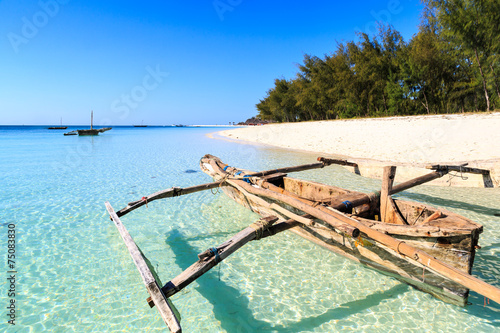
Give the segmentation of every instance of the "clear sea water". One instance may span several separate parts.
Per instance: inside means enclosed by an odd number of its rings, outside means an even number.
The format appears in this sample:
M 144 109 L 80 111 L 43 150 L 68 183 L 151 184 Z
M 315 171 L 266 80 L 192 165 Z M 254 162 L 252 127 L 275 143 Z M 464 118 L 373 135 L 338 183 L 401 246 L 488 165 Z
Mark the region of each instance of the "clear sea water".
M 145 195 L 173 186 L 189 186 L 209 182 L 209 177 L 199 171 L 198 161 L 206 152 L 216 155 L 231 165 L 257 170 L 315 162 L 316 155 L 209 139 L 206 134 L 220 130 L 216 128 L 149 128 L 118 127 L 97 137 L 62 136 L 64 131 L 50 131 L 42 127 L 0 127 L 0 255 L 0 302 L 1 314 L 0 331 L 19 332 L 144 332 L 165 331 L 165 326 L 156 309 L 150 309 L 145 300 L 148 294 L 116 228 L 107 215 L 103 202 L 108 201 L 118 210 Z M 171 299 L 182 316 L 181 325 L 186 332 L 500 332 L 500 305 L 472 292 L 469 306 L 462 308 L 446 304 L 395 280 L 325 250 L 290 233 L 283 233 L 272 238 L 250 243 L 190 286 Z M 156 268 L 164 284 L 198 259 L 196 254 L 220 243 L 255 221 L 258 217 L 224 196 L 207 191 L 186 196 L 156 201 L 121 218 L 136 242 Z M 400 196 L 442 207 L 464 215 L 485 226 L 472 274 L 500 288 L 500 216 L 500 189 L 475 189 L 421 186 Z M 338 166 L 293 175 L 362 191 L 372 191 L 380 188 L 380 182 L 353 175 Z M 15 224 L 16 236 L 15 284 L 16 326 L 7 324 L 10 303 L 7 258 L 8 250 L 7 237 L 10 224 Z

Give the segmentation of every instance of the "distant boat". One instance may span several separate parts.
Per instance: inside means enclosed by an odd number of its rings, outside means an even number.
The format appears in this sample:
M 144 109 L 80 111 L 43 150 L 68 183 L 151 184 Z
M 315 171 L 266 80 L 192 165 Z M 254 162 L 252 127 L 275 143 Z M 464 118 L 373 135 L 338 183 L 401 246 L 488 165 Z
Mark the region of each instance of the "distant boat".
M 173 126 L 177 127 L 188 127 L 186 125 L 178 124 Z
M 79 136 L 94 136 L 104 132 L 113 129 L 110 127 L 106 128 L 97 129 L 81 130 L 77 130 Z
M 148 127 L 148 125 L 144 125 L 142 120 L 141 125 L 132 125 L 135 127 Z
M 72 135 L 76 135 L 76 133 L 80 136 L 95 136 L 99 134 L 112 129 L 111 127 L 104 128 L 98 129 L 93 129 L 93 111 L 91 111 L 91 128 L 89 129 L 85 129 L 73 131 L 66 133 L 64 133 L 65 136 Z
M 58 126 L 48 127 L 49 130 L 54 130 L 67 129 L 67 126 L 62 126 L 62 117 L 60 122 L 61 124 L 61 126 Z

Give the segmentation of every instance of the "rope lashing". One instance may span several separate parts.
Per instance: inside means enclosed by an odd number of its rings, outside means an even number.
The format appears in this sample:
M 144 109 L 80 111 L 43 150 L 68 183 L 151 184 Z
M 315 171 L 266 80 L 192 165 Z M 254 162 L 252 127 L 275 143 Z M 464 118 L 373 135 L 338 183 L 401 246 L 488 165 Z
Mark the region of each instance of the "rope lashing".
M 463 175 L 464 170 L 462 165 L 459 166 L 459 171 L 454 174 L 453 175 L 450 171 L 448 174 L 449 178 L 447 181 L 450 185 L 451 186 L 451 180 L 456 177 L 460 177 L 462 181 L 463 179 L 464 181 L 468 179 L 469 178 Z M 445 169 L 448 170 L 448 168 Z
M 175 197 L 180 196 L 182 191 L 182 189 L 178 187 L 174 187 L 172 188 L 173 190 L 173 195 L 171 196 Z
M 260 220 L 259 220 L 250 225 L 255 231 L 256 237 L 255 235 L 255 240 L 257 240 L 261 239 L 267 229 L 268 231 L 269 227 L 271 227 L 274 222 L 275 221 L 270 221 L 262 219 Z
M 342 202 L 346 207 L 347 211 L 352 211 L 353 207 L 352 203 L 350 201 L 347 200 Z
M 396 251 L 401 255 L 402 255 L 404 254 L 400 252 L 399 248 L 401 244 L 406 243 L 404 241 L 400 241 L 397 246 Z
M 210 248 L 210 254 L 211 252 L 214 257 L 215 255 L 215 260 L 216 264 L 220 262 L 221 260 L 219 253 L 217 248 L 213 247 L 214 248 Z

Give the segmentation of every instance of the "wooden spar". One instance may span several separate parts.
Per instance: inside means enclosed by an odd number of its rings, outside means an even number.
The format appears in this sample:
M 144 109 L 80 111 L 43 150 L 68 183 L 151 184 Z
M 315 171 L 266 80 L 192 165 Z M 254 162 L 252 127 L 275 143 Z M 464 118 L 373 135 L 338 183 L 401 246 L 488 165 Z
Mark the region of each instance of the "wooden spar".
M 155 303 L 162 318 L 172 333 L 173 332 L 178 333 L 182 332 L 178 318 L 175 315 L 170 305 L 166 296 L 164 295 L 159 287 L 157 282 L 147 264 L 143 256 L 132 238 L 110 204 L 106 202 L 106 208 L 109 213 L 111 218 L 115 224 L 135 264 L 152 299 Z
M 271 226 L 265 230 L 264 229 L 260 239 L 266 238 L 277 234 L 278 233 L 288 230 L 297 226 L 299 223 L 293 220 L 282 221 Z M 151 297 L 146 300 L 152 308 L 155 304 Z M 203 254 L 212 252 L 208 250 L 198 255 L 199 257 L 201 256 L 204 258 L 208 258 L 210 257 Z M 225 244 L 229 242 L 226 242 L 222 244 L 217 248 L 221 248 Z M 222 256 L 220 253 L 219 255 L 222 261 Z M 175 291 L 174 294 L 178 292 L 179 291 Z M 253 240 L 257 240 L 255 237 Z M 203 272 L 200 276 L 204 274 Z M 167 287 L 168 283 L 165 287 L 163 288 Z M 225 258 L 227 258 L 228 254 Z M 302 216 L 305 217 L 307 216 Z
M 333 217 L 358 229 L 369 237 L 393 251 L 425 266 L 437 274 L 449 279 L 490 299 L 500 304 L 500 289 L 493 286 L 453 267 L 440 261 L 428 254 L 390 236 L 367 226 L 354 219 L 349 217 L 334 209 L 329 209 L 330 218 Z M 295 199 L 284 195 L 260 188 L 254 187 L 243 181 L 237 181 L 239 185 L 249 192 L 256 195 L 270 198 L 292 206 L 315 217 L 325 221 L 317 212 L 321 206 L 315 207 L 311 207 Z
M 405 190 L 425 183 L 441 177 L 447 173 L 446 171 L 436 171 L 423 176 L 421 176 L 403 183 L 393 186 L 391 190 L 389 191 L 389 195 L 395 194 L 401 192 Z M 367 204 L 376 205 L 380 197 L 380 193 L 375 192 L 373 193 L 364 195 L 354 199 L 349 202 L 353 208 L 362 205 Z M 340 211 L 345 211 L 345 204 L 338 204 L 336 205 L 332 205 L 331 207 Z
M 169 282 L 161 289 L 165 297 L 171 297 L 194 281 L 226 258 L 240 248 L 253 239 L 260 239 L 264 233 L 278 218 L 274 216 L 268 216 L 270 217 L 263 218 L 238 233 L 227 241 L 214 248 L 209 249 L 199 255 L 200 259 L 176 277 Z M 274 232 L 279 232 L 279 229 L 275 229 Z M 153 302 L 156 306 L 156 301 Z
M 332 164 L 347 166 L 357 167 L 358 165 L 357 163 L 346 161 L 348 160 L 336 159 L 331 159 L 322 157 L 318 157 L 318 159 L 317 160 L 323 163 L 327 166 L 331 165 Z
M 314 169 L 322 168 L 326 165 L 323 163 L 311 163 L 313 164 L 308 164 L 290 167 L 286 167 L 282 168 L 269 170 L 258 172 L 247 174 L 250 176 L 255 177 L 259 177 L 277 173 L 284 173 L 297 172 Z
M 466 164 L 456 166 L 444 165 L 430 165 L 425 167 L 428 169 L 439 171 L 443 171 L 445 170 L 449 172 L 450 171 L 455 171 L 460 172 L 477 174 L 488 175 L 490 174 L 490 171 L 485 169 L 474 168 L 466 167 L 467 163 L 464 163 Z
M 292 220 L 287 220 L 273 225 L 265 231 L 261 238 L 266 238 L 272 236 L 276 234 L 290 229 L 295 227 L 299 225 L 299 222 Z M 305 218 L 309 217 L 306 215 L 301 216 Z
M 448 173 L 449 172 L 442 170 L 444 171 L 438 171 L 427 174 L 405 182 L 399 184 L 394 186 L 390 192 L 390 195 L 394 194 L 419 185 L 429 182 L 433 180 L 441 177 Z
M 392 188 L 396 172 L 396 166 L 386 166 L 383 170 L 383 178 L 381 191 L 380 198 L 380 213 L 381 221 L 386 221 L 388 210 L 388 204 L 390 204 L 390 196 L 389 194 Z
M 189 194 L 205 190 L 216 188 L 220 186 L 222 182 L 214 182 L 185 188 L 175 187 L 160 191 L 136 201 L 128 203 L 127 207 L 124 208 L 117 212 L 117 215 L 120 217 L 146 204 L 155 200 Z

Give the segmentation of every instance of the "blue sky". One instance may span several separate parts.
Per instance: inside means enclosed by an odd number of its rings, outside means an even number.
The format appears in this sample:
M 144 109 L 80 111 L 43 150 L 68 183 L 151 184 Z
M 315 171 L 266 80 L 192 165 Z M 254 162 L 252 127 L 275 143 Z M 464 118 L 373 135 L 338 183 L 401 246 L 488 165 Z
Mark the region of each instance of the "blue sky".
M 152 125 L 187 124 L 226 124 L 245 120 L 257 113 L 255 106 L 278 77 L 293 78 L 305 53 L 320 56 L 335 51 L 337 42 L 356 40 L 356 31 L 366 32 L 373 36 L 376 20 L 391 24 L 408 40 L 417 32 L 422 5 L 416 0 L 356 1 L 347 2 L 321 1 L 258 1 L 242 0 L 156 1 L 0 0 L 0 125 L 19 124 L 34 125 L 57 124 L 62 116 L 64 123 L 71 125 L 88 124 L 90 111 L 94 110 L 95 124 L 131 125 L 143 122 Z

